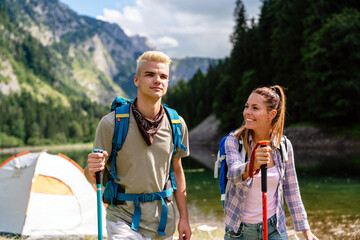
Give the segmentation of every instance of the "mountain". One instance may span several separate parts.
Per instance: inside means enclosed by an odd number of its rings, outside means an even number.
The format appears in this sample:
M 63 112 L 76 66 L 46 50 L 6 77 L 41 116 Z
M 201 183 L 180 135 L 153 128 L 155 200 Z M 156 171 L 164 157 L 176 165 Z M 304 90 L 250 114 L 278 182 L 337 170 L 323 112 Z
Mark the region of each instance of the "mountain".
M 113 24 L 85 16 L 80 16 L 68 7 L 57 0 L 16 0 L 0 0 L 12 20 L 20 28 L 39 41 L 49 54 L 49 61 L 53 63 L 53 73 L 55 80 L 49 87 L 55 90 L 60 85 L 76 96 L 82 96 L 104 105 L 108 105 L 115 96 L 136 97 L 136 88 L 133 83 L 133 76 L 136 70 L 136 58 L 145 51 L 151 50 L 145 37 L 136 36 L 132 37 L 127 36 L 117 24 Z M 175 59 L 171 69 L 172 84 L 182 78 L 188 80 L 199 68 L 206 71 L 211 59 L 188 58 L 186 59 Z
M 204 73 L 206 73 L 210 65 L 218 64 L 218 60 L 213 59 L 209 58 L 189 57 L 185 57 L 187 58 L 179 59 L 174 59 L 171 65 L 170 70 L 170 81 L 169 86 L 171 87 L 175 85 L 180 81 L 178 80 L 184 79 L 186 82 L 193 77 L 197 70 L 199 70 Z
M 16 1 L 8 0 L 2 0 L 2 4 L 4 5 L 10 16 L 17 24 L 21 28 L 30 33 L 32 37 L 38 39 L 51 53 L 52 60 L 55 64 L 54 72 L 58 79 L 66 86 L 81 95 L 85 94 L 90 99 L 97 102 L 107 104 L 117 95 L 127 96 L 126 92 L 130 93 L 135 90 L 128 86 L 128 76 L 135 68 L 133 63 L 136 57 L 144 50 L 150 50 L 141 39 L 129 38 L 117 25 L 108 23 L 84 16 L 80 16 L 63 4 L 56 0 L 49 0 L 45 1 L 39 0 L 20 0 Z M 137 43 L 135 46 L 132 41 Z

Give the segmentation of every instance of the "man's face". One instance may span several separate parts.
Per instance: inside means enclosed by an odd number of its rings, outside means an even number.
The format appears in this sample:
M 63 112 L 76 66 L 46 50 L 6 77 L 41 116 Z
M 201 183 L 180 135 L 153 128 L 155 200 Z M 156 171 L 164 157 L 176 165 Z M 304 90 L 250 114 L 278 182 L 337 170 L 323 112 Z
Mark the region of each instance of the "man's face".
M 169 65 L 162 63 L 150 61 L 146 61 L 142 66 L 139 75 L 135 75 L 134 80 L 135 85 L 138 87 L 138 97 L 143 97 L 152 99 L 157 100 L 166 94 L 168 86 L 169 76 Z

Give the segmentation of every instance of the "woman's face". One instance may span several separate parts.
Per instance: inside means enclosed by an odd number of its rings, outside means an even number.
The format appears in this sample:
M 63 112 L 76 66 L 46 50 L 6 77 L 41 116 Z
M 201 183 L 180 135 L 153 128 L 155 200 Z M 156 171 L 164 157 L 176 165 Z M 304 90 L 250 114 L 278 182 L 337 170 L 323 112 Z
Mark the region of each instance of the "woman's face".
M 269 111 L 265 103 L 265 98 L 260 95 L 256 93 L 252 93 L 249 97 L 245 105 L 245 107 L 243 113 L 246 128 L 249 129 L 256 131 L 257 130 L 270 130 L 271 126 L 271 122 L 273 118 L 274 118 L 276 114 L 275 110 Z

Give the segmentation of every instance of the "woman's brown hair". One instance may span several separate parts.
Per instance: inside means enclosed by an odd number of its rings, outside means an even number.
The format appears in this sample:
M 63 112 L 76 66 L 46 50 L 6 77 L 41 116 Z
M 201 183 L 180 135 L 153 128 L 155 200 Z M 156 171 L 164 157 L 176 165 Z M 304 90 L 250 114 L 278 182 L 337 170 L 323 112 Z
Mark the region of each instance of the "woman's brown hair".
M 267 105 L 268 111 L 275 110 L 278 112 L 272 121 L 271 126 L 272 126 L 271 131 L 271 141 L 275 140 L 276 147 L 280 146 L 281 139 L 283 132 L 284 125 L 285 119 L 285 113 L 286 109 L 285 105 L 286 103 L 286 99 L 283 88 L 279 85 L 275 85 L 271 87 L 261 87 L 256 89 L 252 92 L 261 95 L 265 100 L 265 104 Z M 252 130 L 246 129 L 245 124 L 245 123 L 234 133 L 238 140 L 242 139 L 243 141 L 244 147 L 248 156 L 250 156 L 251 152 L 251 148 L 249 144 L 249 138 L 250 134 L 253 134 Z

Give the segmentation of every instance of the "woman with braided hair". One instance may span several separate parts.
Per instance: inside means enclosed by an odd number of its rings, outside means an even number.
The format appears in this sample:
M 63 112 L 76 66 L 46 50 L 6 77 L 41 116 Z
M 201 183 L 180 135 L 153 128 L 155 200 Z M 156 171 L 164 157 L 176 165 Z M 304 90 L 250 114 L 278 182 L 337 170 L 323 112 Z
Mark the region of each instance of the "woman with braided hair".
M 268 239 L 288 239 L 286 228 L 286 221 L 284 209 L 284 197 L 293 220 L 295 231 L 302 231 L 306 240 L 319 240 L 311 231 L 304 206 L 301 199 L 299 187 L 295 169 L 293 149 L 291 142 L 283 136 L 283 131 L 285 119 L 285 106 L 286 98 L 282 87 L 276 85 L 271 87 L 263 87 L 255 89 L 250 95 L 243 110 L 244 123 L 238 130 L 228 136 L 225 142 L 226 161 L 228 168 L 228 187 L 226 195 L 225 208 L 226 219 L 225 240 L 236 239 L 262 239 L 263 233 L 261 177 L 261 171 L 257 175 L 253 173 L 258 172 L 261 165 L 267 165 L 267 211 Z M 254 152 L 253 166 L 250 167 L 250 157 L 255 146 L 262 140 L 270 141 L 268 146 L 261 148 L 257 148 Z M 283 161 L 280 149 L 281 141 L 284 141 L 287 161 Z M 247 156 L 243 160 L 239 150 L 239 141 L 241 141 Z M 253 172 L 249 172 L 251 168 Z

